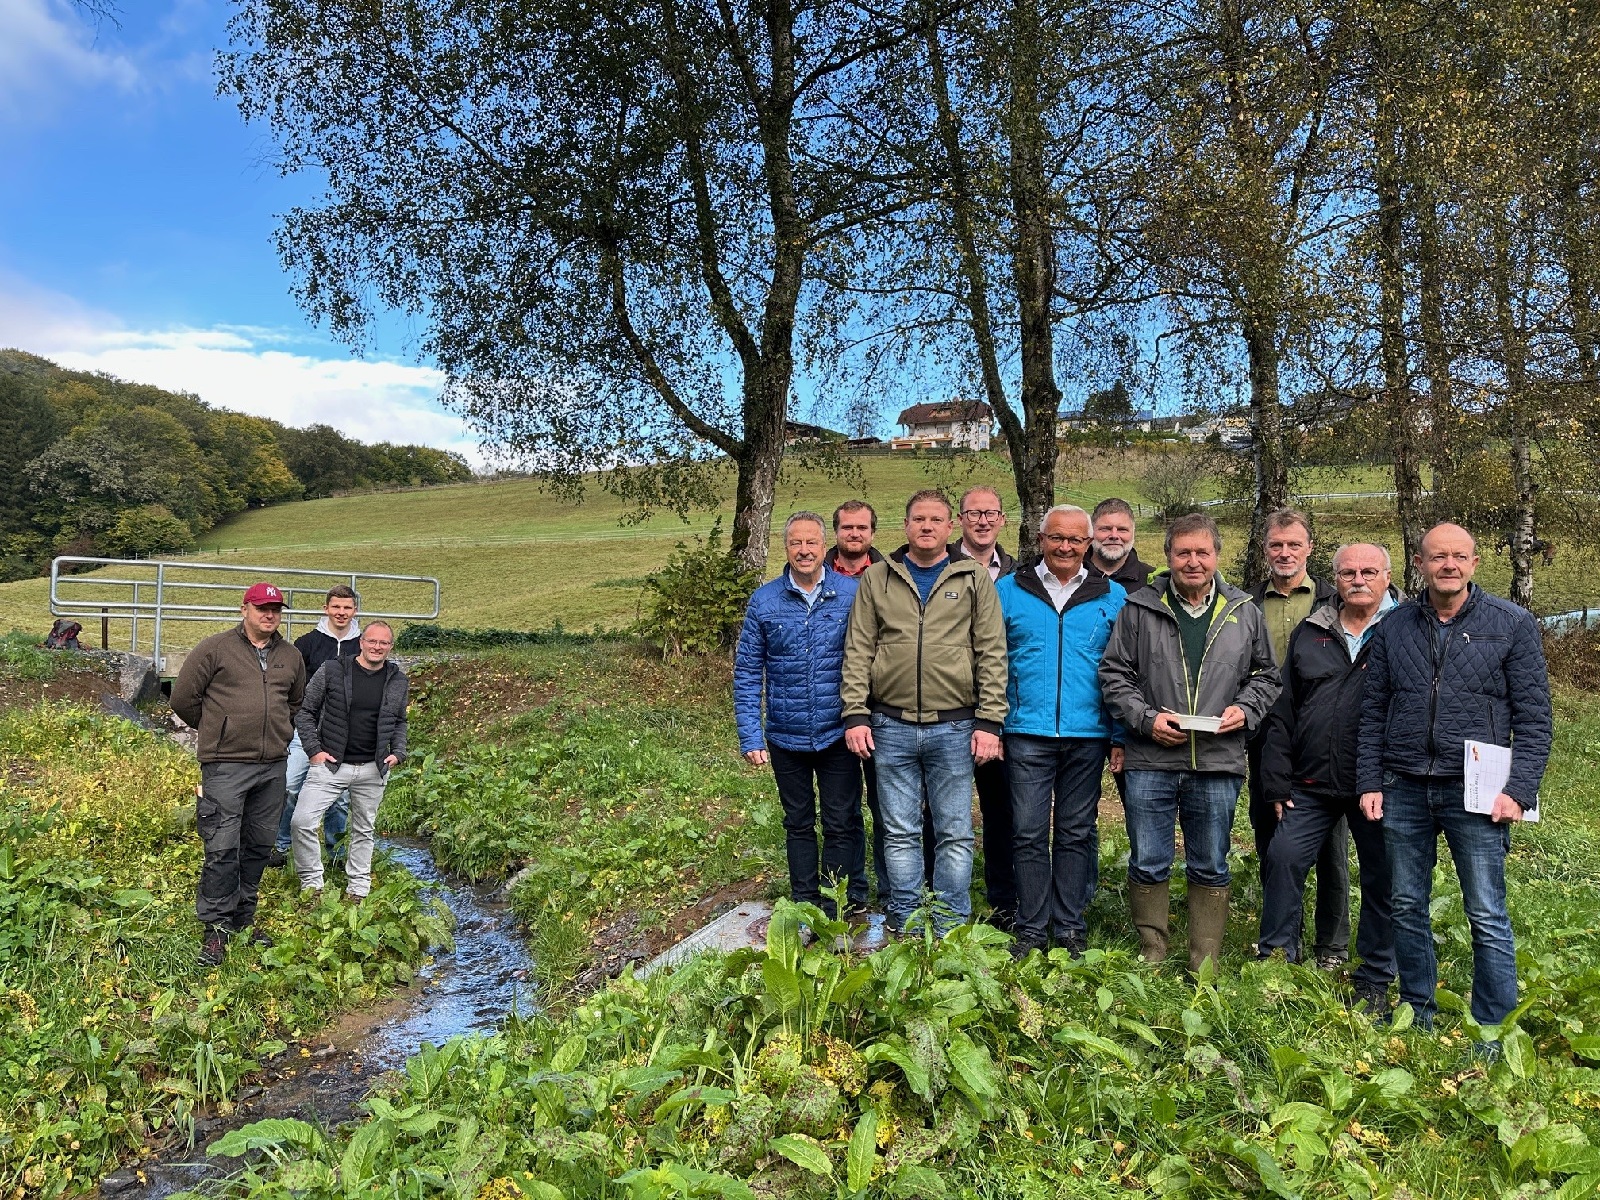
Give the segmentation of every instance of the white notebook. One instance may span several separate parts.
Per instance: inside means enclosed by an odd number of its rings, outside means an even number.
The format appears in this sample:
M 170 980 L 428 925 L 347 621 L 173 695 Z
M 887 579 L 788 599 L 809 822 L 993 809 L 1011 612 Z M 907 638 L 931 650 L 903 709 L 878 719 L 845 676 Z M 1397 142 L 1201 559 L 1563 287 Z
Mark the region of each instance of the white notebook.
M 1511 766 L 1511 748 L 1467 739 L 1464 744 L 1464 805 L 1467 811 L 1488 815 L 1492 813 L 1495 799 L 1503 791 L 1508 780 Z M 1533 808 L 1524 811 L 1523 822 L 1536 823 L 1541 818 L 1537 802 Z

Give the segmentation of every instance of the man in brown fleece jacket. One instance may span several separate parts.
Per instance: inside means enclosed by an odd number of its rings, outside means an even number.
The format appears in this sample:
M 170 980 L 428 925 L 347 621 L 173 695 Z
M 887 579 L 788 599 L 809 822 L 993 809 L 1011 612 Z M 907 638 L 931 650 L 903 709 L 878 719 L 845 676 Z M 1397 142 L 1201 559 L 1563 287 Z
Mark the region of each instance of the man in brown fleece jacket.
M 268 583 L 257 583 L 245 592 L 239 626 L 205 639 L 186 657 L 170 696 L 173 711 L 198 731 L 202 786 L 195 817 L 204 852 L 195 910 L 204 930 L 200 960 L 209 966 L 222 962 L 229 934 L 253 928 L 259 885 L 272 846 L 284 801 L 288 745 L 307 682 L 304 661 L 299 651 L 278 633 L 284 602 L 280 590 Z M 265 935 L 254 933 L 256 942 L 265 942 Z

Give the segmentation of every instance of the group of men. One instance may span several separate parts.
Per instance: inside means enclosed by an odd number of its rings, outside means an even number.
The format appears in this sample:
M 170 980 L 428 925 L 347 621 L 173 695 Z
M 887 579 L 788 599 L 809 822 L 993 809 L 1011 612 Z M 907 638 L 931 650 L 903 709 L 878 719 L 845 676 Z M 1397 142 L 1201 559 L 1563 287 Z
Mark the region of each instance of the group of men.
M 1303 890 L 1313 866 L 1319 872 L 1314 955 L 1326 967 L 1346 960 L 1349 937 L 1348 842 L 1355 840 L 1362 896 L 1353 998 L 1381 1017 L 1395 975 L 1420 1024 L 1431 1025 L 1437 977 L 1428 907 L 1439 833 L 1446 835 L 1462 884 L 1474 947 L 1473 1018 L 1493 1026 L 1516 1005 L 1516 979 L 1504 875 L 1510 824 L 1534 808 L 1551 741 L 1550 701 L 1539 629 L 1529 614 L 1471 583 L 1479 559 L 1470 533 L 1452 524 L 1430 529 L 1415 562 L 1427 586 L 1410 599 L 1393 587 L 1388 551 L 1369 543 L 1340 546 L 1330 582 L 1309 577 L 1311 522 L 1295 509 L 1272 513 L 1265 534 L 1270 577 L 1250 594 L 1220 576 L 1221 531 L 1204 513 L 1178 517 L 1164 531 L 1166 570 L 1156 573 L 1136 555 L 1134 510 L 1120 499 L 1050 508 L 1039 525 L 1039 554 L 1017 563 L 997 544 L 1005 510 L 994 488 L 974 487 L 953 508 L 939 490 L 918 491 L 905 505 L 904 544 L 886 556 L 873 548 L 877 513 L 858 499 L 834 511 L 832 547 L 821 515 L 799 511 L 784 524 L 785 569 L 751 597 L 735 657 L 734 694 L 741 752 L 752 765 L 771 765 L 783 809 L 792 895 L 831 910 L 824 883 L 844 884 L 848 905 L 860 911 L 868 899 L 862 791 L 872 818 L 874 874 L 890 933 L 901 933 L 920 908 L 939 934 L 971 919 L 974 789 L 982 816 L 985 889 L 993 923 L 1012 932 L 1017 956 L 1055 944 L 1077 955 L 1087 947 L 1086 912 L 1098 886 L 1098 811 L 1102 773 L 1108 764 L 1122 797 L 1129 843 L 1128 899 L 1143 958 L 1166 958 L 1176 829 L 1182 827 L 1187 887 L 1188 966 L 1197 972 L 1220 955 L 1231 901 L 1229 854 L 1236 806 L 1247 777 L 1264 895 L 1258 953 L 1301 960 Z M 1464 754 L 1472 740 L 1510 747 L 1511 776 L 1487 815 L 1464 808 Z
M 260 882 L 267 865 L 282 865 L 290 848 L 303 896 L 316 903 L 324 886 L 323 836 L 331 856 L 345 849 L 346 899 L 357 905 L 370 892 L 375 820 L 389 770 L 406 756 L 408 677 L 390 657 L 394 634 L 387 622 L 372 619 L 363 629 L 355 619 L 358 599 L 351 588 L 341 585 L 329 590 L 318 626 L 291 644 L 280 633 L 285 601 L 278 587 L 261 581 L 244 592 L 239 625 L 201 641 L 184 660 L 170 697 L 174 712 L 198 732 L 197 754 L 202 772 L 195 820 L 204 851 L 195 912 L 203 928 L 200 961 L 210 966 L 222 962 L 231 936 L 244 935 L 261 945 L 271 940 L 254 926 Z

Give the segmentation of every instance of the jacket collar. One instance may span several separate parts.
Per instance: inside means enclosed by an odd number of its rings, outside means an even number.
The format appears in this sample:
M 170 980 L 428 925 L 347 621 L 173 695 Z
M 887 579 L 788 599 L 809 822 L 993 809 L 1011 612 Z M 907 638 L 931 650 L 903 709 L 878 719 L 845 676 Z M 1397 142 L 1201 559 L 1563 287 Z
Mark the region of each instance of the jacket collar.
M 1041 556 L 1032 556 L 1018 561 L 1012 575 L 1019 589 L 1041 600 L 1054 611 L 1055 605 L 1037 571 L 1038 564 L 1042 561 Z M 1086 576 L 1060 612 L 1064 612 L 1079 604 L 1109 594 L 1110 588 L 1110 578 L 1090 567 Z
M 836 573 L 824 565 L 822 573 L 818 581 L 818 587 L 822 589 L 818 599 L 825 598 L 836 595 L 837 591 L 834 579 Z M 792 593 L 803 598 L 802 592 L 794 583 L 789 565 L 785 563 L 781 576 L 785 585 L 785 592 Z
M 898 573 L 910 583 L 911 577 L 908 566 L 909 544 L 903 544 L 888 555 L 887 560 L 891 573 Z M 974 572 L 981 569 L 977 563 L 969 558 L 959 558 L 952 554 L 947 558 L 944 569 L 950 573 L 967 572 Z
M 838 545 L 830 547 L 825 553 L 823 559 L 824 566 L 830 570 L 837 570 L 835 565 L 838 557 Z M 884 555 L 874 547 L 868 547 L 868 566 L 884 561 Z
M 235 632 L 242 642 L 254 652 L 257 648 L 250 640 L 241 620 L 235 627 Z M 266 649 L 270 652 L 285 641 L 280 630 L 275 630 L 269 639 Z
M 1015 569 L 1016 561 L 997 541 L 994 548 L 994 555 L 998 563 L 1001 577 L 1010 573 Z M 952 561 L 973 561 L 966 552 L 963 543 L 959 537 L 955 542 L 951 543 L 948 548 Z M 981 564 L 987 569 L 988 564 Z
M 1467 599 L 1451 620 L 1452 623 L 1460 620 L 1473 610 L 1482 594 L 1481 588 L 1474 582 L 1469 581 Z M 1414 599 L 1417 605 L 1435 624 L 1441 624 L 1438 614 L 1433 605 L 1428 591 L 1425 586 Z
M 1307 623 L 1328 631 L 1344 632 L 1338 618 L 1343 606 L 1335 593 L 1333 601 L 1316 608 L 1306 619 Z M 1387 591 L 1389 597 L 1397 607 L 1405 598 L 1398 588 L 1391 584 Z M 1375 613 L 1375 620 L 1387 615 L 1393 608 Z
M 1152 578 L 1148 588 L 1129 593 L 1128 602 L 1161 614 L 1175 621 L 1176 617 L 1163 601 L 1169 586 L 1171 574 L 1170 570 L 1160 573 Z M 1214 578 L 1217 592 L 1224 600 L 1223 612 L 1251 599 L 1249 594 L 1229 584 L 1219 571 Z

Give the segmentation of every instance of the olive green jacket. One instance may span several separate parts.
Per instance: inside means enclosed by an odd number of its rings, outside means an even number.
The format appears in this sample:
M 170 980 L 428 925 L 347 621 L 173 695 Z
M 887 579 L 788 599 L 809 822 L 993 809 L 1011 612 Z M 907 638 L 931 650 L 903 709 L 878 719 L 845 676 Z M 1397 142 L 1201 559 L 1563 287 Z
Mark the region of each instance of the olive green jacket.
M 845 648 L 841 693 L 845 728 L 869 724 L 873 711 L 918 724 L 973 719 L 977 728 L 999 736 L 1007 711 L 1006 635 L 997 593 L 986 568 L 969 559 L 950 559 L 923 606 L 915 582 L 905 566 L 903 548 L 863 573 L 852 608 Z

